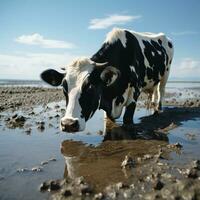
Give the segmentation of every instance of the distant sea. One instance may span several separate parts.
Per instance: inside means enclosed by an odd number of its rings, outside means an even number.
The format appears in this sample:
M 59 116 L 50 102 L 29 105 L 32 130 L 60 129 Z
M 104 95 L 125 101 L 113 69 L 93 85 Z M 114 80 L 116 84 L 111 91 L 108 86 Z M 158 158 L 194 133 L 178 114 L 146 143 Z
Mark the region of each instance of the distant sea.
M 51 86 L 40 80 L 17 80 L 4 79 L 0 80 L 0 87 L 10 87 L 21 86 L 38 87 L 51 87 Z M 171 89 L 174 88 L 200 88 L 200 81 L 168 81 L 167 84 L 167 88 Z
M 49 87 L 49 85 L 44 82 L 40 80 L 17 80 L 11 79 L 13 80 L 9 79 L 3 79 L 1 80 L 0 78 L 0 86 L 8 87 L 11 86 L 9 87 L 18 86 L 22 86 L 37 87 Z

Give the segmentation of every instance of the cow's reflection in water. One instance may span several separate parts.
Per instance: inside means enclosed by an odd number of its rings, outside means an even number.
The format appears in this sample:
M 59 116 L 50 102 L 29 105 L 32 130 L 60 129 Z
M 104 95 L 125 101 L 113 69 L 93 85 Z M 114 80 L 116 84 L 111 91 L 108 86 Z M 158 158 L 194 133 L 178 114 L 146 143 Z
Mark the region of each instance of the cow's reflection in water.
M 140 137 L 133 131 L 127 130 L 117 125 L 110 120 L 106 122 L 106 133 L 104 137 L 104 141 L 97 146 L 86 145 L 81 142 L 74 141 L 68 140 L 63 141 L 61 145 L 61 151 L 65 159 L 66 163 L 64 176 L 73 179 L 77 177 L 82 176 L 86 179 L 86 181 L 94 186 L 96 190 L 101 190 L 107 185 L 123 181 L 129 181 L 129 177 L 132 175 L 137 176 L 137 169 L 139 166 L 134 167 L 128 177 L 124 175 L 124 174 L 121 168 L 121 164 L 126 155 L 130 155 L 133 159 L 144 156 L 146 154 L 154 154 L 158 153 L 159 146 L 165 145 L 167 144 L 166 140 L 158 140 L 148 139 Z M 139 138 L 141 139 L 134 139 Z

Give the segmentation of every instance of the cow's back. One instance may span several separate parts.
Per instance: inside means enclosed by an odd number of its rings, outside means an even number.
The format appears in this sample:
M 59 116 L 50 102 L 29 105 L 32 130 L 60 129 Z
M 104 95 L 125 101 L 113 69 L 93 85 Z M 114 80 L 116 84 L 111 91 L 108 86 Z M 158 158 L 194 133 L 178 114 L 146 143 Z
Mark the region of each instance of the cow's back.
M 135 67 L 141 68 L 139 67 L 143 66 L 144 73 L 144 76 L 139 79 L 143 79 L 142 90 L 145 91 L 153 90 L 154 88 L 159 82 L 166 81 L 169 75 L 170 67 L 172 61 L 173 55 L 173 45 L 170 39 L 163 33 L 158 33 L 158 34 L 146 32 L 139 33 L 139 32 L 130 31 L 131 34 L 136 38 L 138 42 L 143 56 L 139 58 L 139 62 L 140 64 Z

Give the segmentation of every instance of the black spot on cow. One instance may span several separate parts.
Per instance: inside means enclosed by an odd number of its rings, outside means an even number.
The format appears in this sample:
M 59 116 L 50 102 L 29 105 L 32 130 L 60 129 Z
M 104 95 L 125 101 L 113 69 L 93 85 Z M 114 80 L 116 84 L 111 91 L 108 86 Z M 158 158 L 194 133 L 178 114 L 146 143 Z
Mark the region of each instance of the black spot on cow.
M 53 69 L 48 69 L 44 71 L 43 71 L 40 76 L 41 76 L 42 79 L 49 84 L 53 86 L 57 86 L 61 85 L 63 79 L 65 75 L 64 73 L 60 73 Z
M 171 49 L 173 47 L 172 43 L 169 41 L 168 40 L 168 45 Z
M 151 68 L 150 70 L 149 66 L 146 71 L 148 79 L 152 79 L 155 81 L 157 81 L 159 77 L 159 75 L 163 76 L 165 71 L 165 66 L 166 66 L 165 62 L 168 63 L 168 56 L 164 47 L 159 45 L 159 43 L 153 40 L 149 41 L 143 40 L 143 43 L 145 47 L 144 49 L 144 53 L 148 61 Z M 155 52 L 154 53 L 155 56 L 153 56 L 151 52 Z
M 158 39 L 158 42 L 161 46 L 162 44 L 162 40 L 160 39 Z
M 119 104 L 122 104 L 124 101 L 124 97 L 122 96 L 118 96 L 115 103 L 118 107 Z
M 168 71 L 170 69 L 168 68 L 165 70 Z
M 89 78 L 87 78 L 84 82 L 81 89 L 82 90 L 81 95 L 79 99 L 79 102 L 82 109 L 81 112 L 81 117 L 86 119 L 84 120 L 86 121 L 94 114 L 97 109 L 99 105 L 99 101 L 100 95 L 99 88 L 92 84 Z
M 142 87 L 144 87 L 148 84 L 144 81 L 142 85 Z
M 62 84 L 63 88 L 63 92 L 65 96 L 66 100 L 66 107 L 68 104 L 68 85 L 66 79 L 63 79 Z
M 172 58 L 169 62 L 170 65 L 172 62 Z

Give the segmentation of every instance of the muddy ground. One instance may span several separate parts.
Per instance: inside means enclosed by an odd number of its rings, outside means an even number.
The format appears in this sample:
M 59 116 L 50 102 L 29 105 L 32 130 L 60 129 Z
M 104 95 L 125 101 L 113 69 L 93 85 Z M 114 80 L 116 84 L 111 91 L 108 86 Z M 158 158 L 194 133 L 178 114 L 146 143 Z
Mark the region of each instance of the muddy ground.
M 64 173 L 63 178 L 42 180 L 37 189 L 41 194 L 50 194 L 44 198 L 57 199 L 149 199 L 176 199 L 193 200 L 200 199 L 200 157 L 196 151 L 200 151 L 200 147 L 195 149 L 191 148 L 188 154 L 183 143 L 179 142 L 179 138 L 171 140 L 168 133 L 173 134 L 173 130 L 183 132 L 184 134 L 184 140 L 188 140 L 190 145 L 195 140 L 198 144 L 200 132 L 200 126 L 196 125 L 196 120 L 200 122 L 200 96 L 197 92 L 187 98 L 187 93 L 178 92 L 167 92 L 164 104 L 165 108 L 163 112 L 158 115 L 150 115 L 141 117 L 133 130 L 127 130 L 123 128 L 120 120 L 115 123 L 108 120 L 105 123 L 105 129 L 97 132 L 96 134 L 103 139 L 95 145 L 89 142 L 77 141 L 69 138 L 61 142 L 60 150 L 65 162 Z M 52 107 L 48 106 L 50 102 L 59 102 L 64 99 L 61 89 L 24 87 L 0 87 L 0 117 L 2 130 L 10 129 L 15 130 L 22 129 L 25 133 L 30 135 L 35 128 L 41 132 L 52 127 L 59 133 L 59 119 L 64 113 L 64 107 L 58 103 Z M 41 172 L 44 165 L 57 160 L 52 158 L 35 167 L 17 169 L 20 174 L 26 173 L 30 171 Z M 194 121 L 197 131 L 185 132 L 183 124 L 189 121 Z M 139 101 L 137 111 L 144 110 L 146 96 L 142 95 Z M 42 105 L 38 113 L 33 109 L 39 105 Z M 88 139 L 93 133 L 87 131 Z M 5 178 L 0 176 L 0 183 Z M 41 120 L 40 115 L 46 116 Z M 186 94 L 186 98 L 181 97 Z M 103 119 L 99 122 L 103 124 Z
M 8 109 L 16 109 L 30 107 L 35 105 L 39 105 L 41 104 L 46 105 L 50 102 L 57 102 L 64 99 L 64 97 L 63 93 L 61 89 L 53 88 L 47 88 L 27 87 L 0 87 L 0 111 L 4 111 Z M 187 98 L 182 100 L 178 99 L 183 95 L 180 91 L 178 94 L 174 93 L 175 92 L 171 93 L 167 92 L 165 96 L 166 96 L 167 100 L 165 100 L 164 105 L 176 106 L 195 107 L 199 107 L 200 105 L 200 100 L 199 95 L 195 94 L 194 93 L 193 98 Z M 146 95 L 144 94 L 140 96 L 139 101 L 141 100 L 145 100 L 146 99 Z

